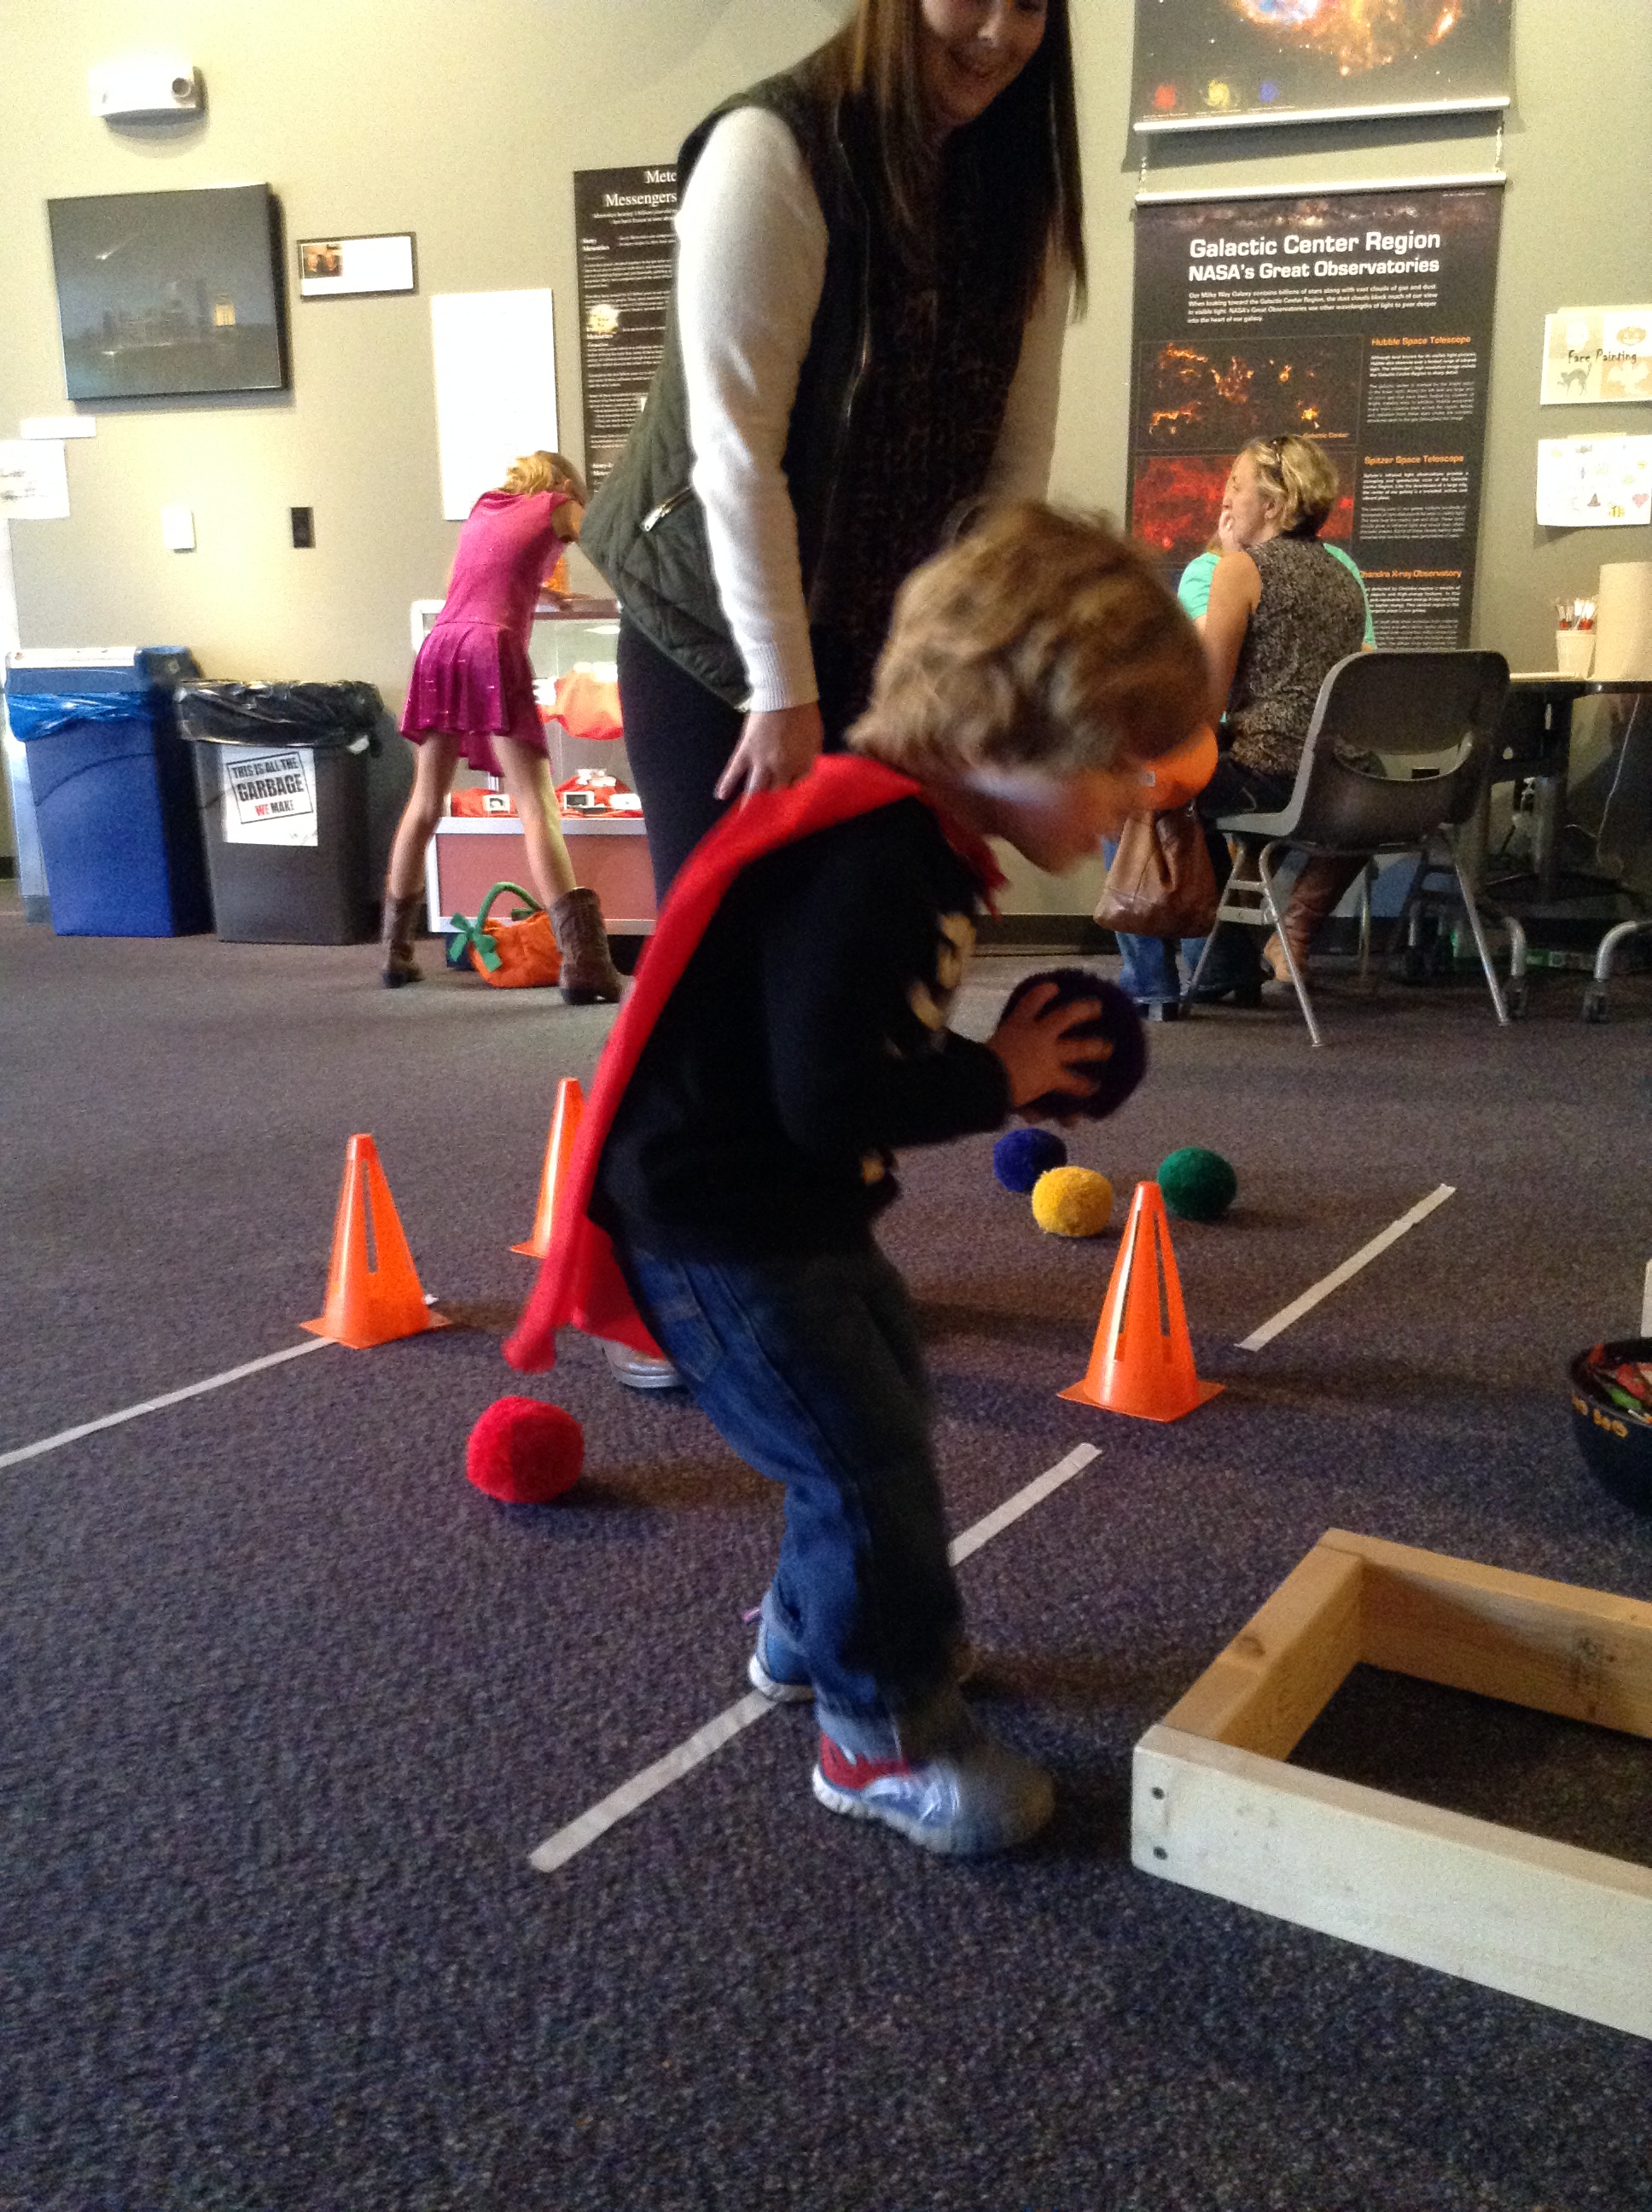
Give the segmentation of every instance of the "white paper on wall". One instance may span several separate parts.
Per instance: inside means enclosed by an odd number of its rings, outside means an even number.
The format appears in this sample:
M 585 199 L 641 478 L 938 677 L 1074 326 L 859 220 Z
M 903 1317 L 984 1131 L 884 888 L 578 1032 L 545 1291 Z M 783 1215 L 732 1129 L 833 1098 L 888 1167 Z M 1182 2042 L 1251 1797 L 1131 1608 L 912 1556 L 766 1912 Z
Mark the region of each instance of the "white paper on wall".
M 62 441 L 0 441 L 0 514 L 18 520 L 67 519 L 70 513 L 65 454 Z
M 1538 452 L 1536 518 L 1541 526 L 1559 528 L 1634 526 L 1652 521 L 1652 436 L 1612 436 L 1540 441 Z
M 319 842 L 313 749 L 303 746 L 281 748 L 222 746 L 222 836 L 225 843 L 315 848 Z
M 547 289 L 435 295 L 431 300 L 442 514 L 446 520 L 462 520 L 482 492 L 500 485 L 513 459 L 525 453 L 559 447 L 552 294 Z

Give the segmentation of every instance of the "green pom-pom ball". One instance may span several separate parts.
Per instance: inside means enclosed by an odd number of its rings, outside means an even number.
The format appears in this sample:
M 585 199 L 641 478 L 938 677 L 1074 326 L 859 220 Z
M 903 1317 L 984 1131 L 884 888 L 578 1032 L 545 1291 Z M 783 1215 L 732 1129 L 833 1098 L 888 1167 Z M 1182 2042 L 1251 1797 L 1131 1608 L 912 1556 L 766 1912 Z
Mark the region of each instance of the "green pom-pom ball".
M 1179 1218 L 1206 1223 L 1219 1220 L 1231 1206 L 1237 1194 L 1237 1176 L 1232 1165 L 1220 1154 L 1200 1147 L 1186 1147 L 1170 1153 L 1159 1166 L 1157 1179 L 1169 1212 Z
M 1114 1189 L 1107 1177 L 1096 1171 L 1077 1166 L 1062 1166 L 1048 1170 L 1038 1178 L 1031 1194 L 1032 1212 L 1038 1225 L 1044 1232 L 1071 1237 L 1088 1237 L 1100 1233 L 1108 1226 L 1114 1206 Z

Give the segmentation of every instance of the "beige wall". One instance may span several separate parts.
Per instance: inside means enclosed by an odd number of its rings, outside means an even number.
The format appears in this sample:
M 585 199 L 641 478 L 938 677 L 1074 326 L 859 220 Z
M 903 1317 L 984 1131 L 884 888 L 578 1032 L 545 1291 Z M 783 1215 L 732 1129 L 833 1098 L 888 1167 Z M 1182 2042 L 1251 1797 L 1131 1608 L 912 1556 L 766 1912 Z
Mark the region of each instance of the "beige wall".
M 293 390 L 275 401 L 105 404 L 95 439 L 70 447 L 72 520 L 11 526 L 22 642 L 186 642 L 217 675 L 367 678 L 398 704 L 409 666 L 408 602 L 440 592 L 457 529 L 439 516 L 428 297 L 434 293 L 550 284 L 557 296 L 562 442 L 580 453 L 571 173 L 662 158 L 714 99 L 817 44 L 840 14 L 821 0 L 0 0 L 0 69 L 9 107 L 0 149 L 0 436 L 22 416 L 65 412 L 44 201 L 54 196 L 268 180 L 282 200 L 288 242 L 308 235 L 410 230 L 417 235 L 419 296 L 289 303 Z M 1645 297 L 1652 203 L 1645 149 L 1652 73 L 1647 0 L 1515 0 L 1516 99 L 1503 149 L 1508 171 L 1476 632 L 1520 665 L 1544 665 L 1554 594 L 1589 589 L 1600 559 L 1652 558 L 1652 530 L 1549 533 L 1531 519 L 1538 435 L 1652 428 L 1643 408 L 1538 410 L 1541 318 L 1557 305 Z M 1127 128 L 1132 0 L 1077 0 L 1093 277 L 1090 315 L 1070 338 L 1054 482 L 1058 495 L 1119 508 L 1124 488 L 1135 144 Z M 1155 152 L 1157 185 L 1396 179 L 1491 167 L 1492 141 L 1478 122 L 1244 132 Z M 201 122 L 112 128 L 87 112 L 87 67 L 148 44 L 188 50 L 208 85 Z M 199 550 L 176 556 L 161 546 L 159 508 L 172 502 L 195 508 Z M 314 507 L 318 546 L 299 553 L 287 543 L 289 507 Z M 1017 904 L 1070 907 L 1072 894 L 1029 883 Z

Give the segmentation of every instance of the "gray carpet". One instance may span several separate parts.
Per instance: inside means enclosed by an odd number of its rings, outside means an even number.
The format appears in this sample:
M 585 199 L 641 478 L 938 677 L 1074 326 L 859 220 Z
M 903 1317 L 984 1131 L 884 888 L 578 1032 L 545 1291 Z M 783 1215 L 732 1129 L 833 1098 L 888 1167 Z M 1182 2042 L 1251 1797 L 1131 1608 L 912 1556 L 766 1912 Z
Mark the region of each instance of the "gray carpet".
M 993 1723 L 1056 1771 L 1058 1820 L 1029 1853 L 984 1867 L 942 1864 L 814 1807 L 807 1716 L 777 1713 L 550 1879 L 527 1868 L 531 1848 L 732 1700 L 778 1529 L 778 1501 L 681 1401 L 622 1396 L 586 1344 L 525 1387 L 497 1348 L 531 1272 L 507 1247 L 528 1231 L 556 1078 L 589 1072 L 609 1017 L 442 976 L 396 995 L 372 988 L 372 951 L 58 939 L 0 917 L 4 1450 L 289 1344 L 319 1305 L 345 1137 L 373 1132 L 425 1283 L 466 1326 L 365 1354 L 331 1348 L 0 1473 L 0 1627 L 5 1646 L 3 2212 L 621 2212 L 755 2207 L 875 2212 L 1637 2212 L 1652 2203 L 1652 2046 L 1149 1880 L 1127 1864 L 1128 1750 L 1328 1524 L 1652 1599 L 1652 1528 L 1598 1490 L 1570 1439 L 1563 1363 L 1582 1344 L 1633 1327 L 1652 1236 L 1648 1083 L 1652 987 L 1628 981 L 1604 1030 L 1576 1023 L 1579 978 L 1539 978 L 1532 1020 L 1501 1036 L 1472 984 L 1368 1000 L 1333 981 L 1319 1054 L 1287 1014 L 1221 1014 L 1157 1032 L 1149 1084 L 1073 1152 L 1127 1188 L 1175 1144 L 1213 1144 L 1241 1172 L 1234 1217 L 1175 1240 L 1201 1365 L 1227 1392 L 1172 1429 L 1121 1422 L 1054 1396 L 1082 1371 L 1116 1243 L 1047 1240 L 991 1178 L 987 1140 L 912 1158 L 888 1240 L 926 1310 L 950 1514 L 962 1528 L 1085 1439 L 1098 1459 L 962 1571 Z M 1652 1747 L 1361 1671 L 1297 1754 L 1329 1771 L 1645 1859 Z M 465 1434 L 494 1396 L 525 1387 L 563 1402 L 586 1425 L 588 1474 L 557 1508 L 501 1510 L 463 1480 Z M 1442 1180 L 1459 1194 L 1391 1253 L 1258 1355 L 1235 1342 Z M 981 1032 L 1018 965 L 978 967 L 963 1021 Z

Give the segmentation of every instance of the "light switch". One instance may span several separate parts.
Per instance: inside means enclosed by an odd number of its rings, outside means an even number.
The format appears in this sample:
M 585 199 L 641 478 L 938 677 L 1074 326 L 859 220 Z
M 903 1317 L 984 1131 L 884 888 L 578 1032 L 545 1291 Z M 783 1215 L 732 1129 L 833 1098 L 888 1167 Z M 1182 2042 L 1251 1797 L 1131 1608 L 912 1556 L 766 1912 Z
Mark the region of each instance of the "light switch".
M 175 551 L 194 551 L 197 544 L 193 511 L 186 506 L 167 506 L 161 510 L 163 542 L 167 548 Z

